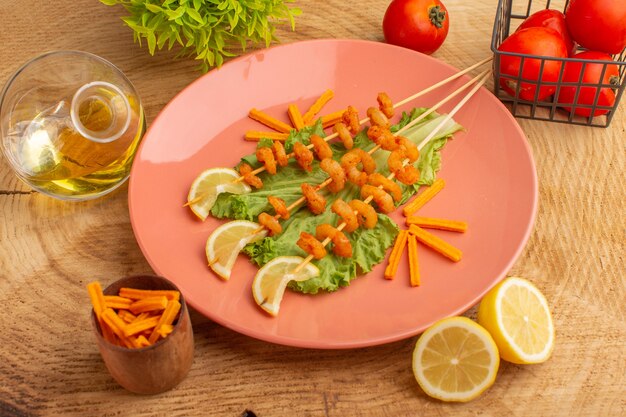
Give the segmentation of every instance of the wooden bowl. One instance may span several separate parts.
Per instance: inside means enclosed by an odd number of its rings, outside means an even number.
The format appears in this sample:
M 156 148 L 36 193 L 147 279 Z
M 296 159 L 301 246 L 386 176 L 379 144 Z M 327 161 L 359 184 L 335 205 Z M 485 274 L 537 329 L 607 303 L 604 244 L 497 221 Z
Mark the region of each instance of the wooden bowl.
M 132 349 L 115 345 L 104 339 L 93 309 L 91 316 L 100 352 L 106 366 L 113 377 L 121 386 L 132 392 L 140 394 L 157 394 L 173 388 L 185 378 L 193 362 L 194 350 L 193 332 L 187 307 L 181 292 L 180 300 L 181 306 L 179 317 L 172 332 L 168 336 L 152 345 L 144 348 Z M 157 276 L 143 275 L 123 278 L 110 285 L 102 291 L 106 295 L 117 295 L 120 288 L 125 287 L 150 290 L 176 290 L 180 292 L 177 287 L 168 280 Z

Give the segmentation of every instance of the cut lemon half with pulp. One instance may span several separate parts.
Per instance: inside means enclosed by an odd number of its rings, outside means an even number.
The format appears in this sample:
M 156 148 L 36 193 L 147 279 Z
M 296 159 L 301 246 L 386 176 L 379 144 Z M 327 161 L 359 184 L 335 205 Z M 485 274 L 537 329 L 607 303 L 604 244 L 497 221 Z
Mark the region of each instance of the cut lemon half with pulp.
M 438 322 L 424 332 L 417 341 L 413 356 L 413 371 L 416 379 L 421 388 L 430 396 L 445 401 L 468 401 L 474 399 L 493 384 L 499 367 L 499 357 L 497 347 L 489 333 L 477 323 L 465 317 L 452 317 Z
M 502 359 L 513 363 L 524 364 L 541 363 L 549 358 L 554 347 L 555 335 L 554 327 L 547 301 L 541 292 L 527 280 L 516 277 L 509 277 L 501 282 L 488 293 L 481 302 L 478 311 L 478 320 L 492 335 L 499 349 Z
M 226 168 L 213 168 L 204 171 L 195 179 L 190 188 L 188 196 L 188 204 L 194 214 L 202 220 L 205 220 L 216 201 L 219 194 L 226 192 L 234 194 L 242 194 L 250 192 L 251 188 L 246 184 L 242 182 L 233 182 L 240 176 L 234 169 Z
M 319 269 L 314 265 L 309 263 L 297 272 L 294 272 L 298 266 L 305 260 L 301 257 L 297 256 L 280 256 L 272 260 L 263 266 L 257 273 L 254 279 L 252 287 L 253 296 L 257 304 L 272 316 L 277 316 L 280 306 L 287 284 L 291 281 L 304 281 L 319 275 Z
M 247 244 L 258 241 L 267 235 L 267 229 L 263 229 L 258 223 L 242 220 L 236 220 L 224 224 L 215 229 L 208 238 L 206 246 L 206 255 L 212 270 L 225 280 L 229 279 L 233 267 L 239 253 Z

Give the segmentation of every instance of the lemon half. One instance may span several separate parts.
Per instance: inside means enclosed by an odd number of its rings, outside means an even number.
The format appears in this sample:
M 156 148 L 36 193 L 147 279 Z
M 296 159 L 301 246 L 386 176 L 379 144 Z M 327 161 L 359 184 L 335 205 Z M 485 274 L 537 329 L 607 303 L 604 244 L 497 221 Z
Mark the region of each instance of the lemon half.
M 257 304 L 272 316 L 277 316 L 286 286 L 291 281 L 304 281 L 319 275 L 319 269 L 314 265 L 310 263 L 296 273 L 295 270 L 304 259 L 298 256 L 281 256 L 275 258 L 263 266 L 257 273 L 254 279 L 252 287 L 253 296 Z
M 555 341 L 555 330 L 547 300 L 539 290 L 527 280 L 516 277 L 509 277 L 501 282 L 486 295 L 481 302 L 478 311 L 478 322 L 491 333 L 499 349 L 502 359 L 511 362 L 521 364 L 530 364 L 544 362 L 549 358 L 553 350 Z
M 423 333 L 418 340 L 413 355 L 413 371 L 416 379 L 421 388 L 430 396 L 445 401 L 469 401 L 477 397 L 492 385 L 495 380 L 499 365 L 498 349 L 489 333 L 477 323 L 465 317 L 453 317 L 437 322 Z
M 226 192 L 234 194 L 242 194 L 250 192 L 251 188 L 243 182 L 233 182 L 241 176 L 232 168 L 219 168 L 212 168 L 204 171 L 195 179 L 190 188 L 188 195 L 188 199 L 189 205 L 193 213 L 202 220 L 205 220 L 216 201 L 219 194 Z
M 229 279 L 235 262 L 239 253 L 247 244 L 255 242 L 263 238 L 267 235 L 267 229 L 261 227 L 258 223 L 242 220 L 236 220 L 224 224 L 215 229 L 208 238 L 206 246 L 206 253 L 207 259 L 212 270 L 225 280 Z

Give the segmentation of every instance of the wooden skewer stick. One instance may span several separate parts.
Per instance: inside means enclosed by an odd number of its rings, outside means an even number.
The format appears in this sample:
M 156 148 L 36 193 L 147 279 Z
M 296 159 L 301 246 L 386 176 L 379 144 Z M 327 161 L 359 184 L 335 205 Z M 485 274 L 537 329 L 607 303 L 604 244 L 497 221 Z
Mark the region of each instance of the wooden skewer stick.
M 431 140 L 464 105 L 485 83 L 489 77 L 489 74 L 482 74 L 475 78 L 483 77 L 452 110 L 447 115 L 418 146 L 420 150 Z M 300 272 L 314 257 L 310 255 L 302 261 L 294 270 L 294 274 Z M 371 195 L 363 201 L 368 204 L 372 201 L 373 197 Z M 321 243 L 325 247 L 331 240 L 327 238 Z M 392 179 L 396 176 L 393 172 L 386 178 Z M 342 222 L 337 229 L 345 227 L 346 223 Z M 405 165 L 410 161 L 406 158 L 402 164 Z M 382 185 L 377 188 L 382 189 Z

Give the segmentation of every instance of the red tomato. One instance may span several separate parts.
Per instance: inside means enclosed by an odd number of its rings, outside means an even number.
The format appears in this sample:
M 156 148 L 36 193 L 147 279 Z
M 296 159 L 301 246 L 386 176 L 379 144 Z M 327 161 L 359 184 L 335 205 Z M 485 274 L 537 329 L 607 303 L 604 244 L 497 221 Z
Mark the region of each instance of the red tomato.
M 569 54 L 572 55 L 574 52 L 574 44 L 568 31 L 565 19 L 565 15 L 561 12 L 557 10 L 547 9 L 543 9 L 531 15 L 526 19 L 522 23 L 518 28 L 517 31 L 530 27 L 546 27 L 551 28 L 558 32 L 563 37 Z
M 562 64 L 560 60 L 546 60 L 525 57 L 523 67 L 521 69 L 521 57 L 506 55 L 502 54 L 500 58 L 500 74 L 518 77 L 521 70 L 522 78 L 533 82 L 521 82 L 519 89 L 519 98 L 530 101 L 534 100 L 538 82 L 557 82 Z M 548 57 L 564 58 L 568 56 L 567 48 L 563 39 L 555 30 L 543 27 L 531 27 L 515 32 L 503 41 L 498 50 L 502 52 L 511 52 L 532 55 L 538 55 Z M 499 81 L 501 87 L 508 93 L 515 96 L 518 81 L 514 79 L 501 77 Z M 537 99 L 541 102 L 555 92 L 557 86 L 540 86 Z M 543 71 L 540 75 L 541 64 L 543 60 Z
M 580 79 L 583 63 L 579 62 L 566 62 L 563 76 L 563 82 L 574 82 L 578 84 L 579 80 L 584 84 L 613 84 L 615 85 L 619 83 L 619 73 L 617 65 L 612 64 L 608 64 L 601 81 L 604 64 L 592 64 L 586 63 L 583 75 L 581 80 Z M 571 112 L 571 107 L 561 105 L 565 104 L 573 104 L 578 87 L 569 86 L 571 87 L 562 86 L 559 92 L 558 99 L 558 104 L 567 110 Z M 598 92 L 598 87 L 582 86 L 575 104 L 582 105 L 593 105 L 596 95 Z M 616 96 L 612 88 L 608 87 L 600 88 L 597 105 L 604 106 L 613 106 Z M 591 60 L 612 61 L 611 56 L 605 53 L 592 51 L 586 51 L 578 54 L 573 57 L 582 59 Z M 587 117 L 591 116 L 591 108 L 580 108 L 578 107 L 573 110 L 575 114 Z M 596 109 L 593 114 L 593 117 L 605 114 L 610 110 L 606 109 Z
M 449 27 L 449 16 L 447 10 L 440 0 L 393 0 L 388 7 L 383 20 L 383 31 L 385 39 L 388 43 L 412 49 L 427 54 L 435 52 L 443 43 L 447 35 Z
M 571 0 L 565 14 L 567 26 L 573 39 L 586 49 L 615 54 L 620 53 L 626 46 L 626 0 Z

